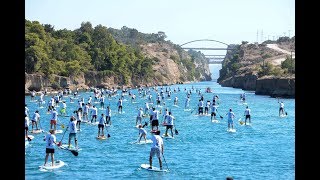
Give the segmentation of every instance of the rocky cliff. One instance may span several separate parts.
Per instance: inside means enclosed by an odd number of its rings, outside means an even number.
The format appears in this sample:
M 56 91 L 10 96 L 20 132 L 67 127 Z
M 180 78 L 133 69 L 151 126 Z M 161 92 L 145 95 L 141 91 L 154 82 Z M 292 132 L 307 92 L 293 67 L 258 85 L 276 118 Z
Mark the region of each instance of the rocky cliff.
M 100 73 L 90 71 L 86 73 L 82 73 L 75 77 L 67 77 L 52 75 L 50 79 L 41 74 L 29 74 L 25 73 L 25 92 L 28 93 L 32 90 L 40 91 L 46 88 L 49 90 L 54 90 L 66 88 L 75 89 L 77 88 L 82 89 L 87 89 L 92 86 L 96 87 L 113 88 L 131 87 L 148 86 L 184 83 L 191 81 L 207 81 L 211 80 L 211 76 L 208 63 L 204 57 L 198 58 L 193 58 L 188 52 L 179 50 L 173 44 L 161 43 L 148 43 L 141 46 L 142 51 L 145 56 L 156 59 L 153 68 L 155 75 L 152 81 L 146 81 L 142 79 L 132 77 L 127 84 L 122 84 L 122 80 L 121 77 L 108 75 L 103 75 Z M 193 62 L 196 70 L 196 74 L 190 81 L 190 73 L 186 67 L 181 63 L 176 63 L 181 61 L 181 60 Z
M 217 81 L 220 85 L 230 87 L 239 88 L 246 90 L 255 91 L 256 94 L 265 95 L 269 95 L 273 97 L 295 98 L 295 74 L 282 66 L 281 64 L 284 60 L 288 59 L 291 51 L 291 61 L 292 59 L 292 53 L 295 49 L 295 43 L 294 38 L 291 39 L 287 38 L 271 42 L 265 42 L 261 44 L 248 44 L 244 42 L 240 45 L 229 45 L 234 50 L 228 50 L 225 58 L 222 64 L 222 68 L 220 71 L 220 76 Z

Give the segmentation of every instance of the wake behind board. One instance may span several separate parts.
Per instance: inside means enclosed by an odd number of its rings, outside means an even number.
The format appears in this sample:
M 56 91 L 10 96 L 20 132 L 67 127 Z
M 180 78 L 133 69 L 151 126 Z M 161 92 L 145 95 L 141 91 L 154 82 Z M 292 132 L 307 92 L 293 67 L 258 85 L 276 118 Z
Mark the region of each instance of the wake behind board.
M 48 161 L 45 167 L 44 165 L 39 166 L 40 170 L 41 169 L 49 170 L 56 169 L 63 167 L 65 164 L 64 162 L 60 160 L 56 160 L 54 164 L 54 165 L 53 167 L 51 161 Z
M 150 168 L 149 170 L 150 165 L 148 164 L 141 164 L 140 166 L 141 168 L 149 171 L 162 172 L 168 172 L 169 170 L 168 169 L 164 169 L 160 170 L 160 168 L 152 166 L 151 170 Z

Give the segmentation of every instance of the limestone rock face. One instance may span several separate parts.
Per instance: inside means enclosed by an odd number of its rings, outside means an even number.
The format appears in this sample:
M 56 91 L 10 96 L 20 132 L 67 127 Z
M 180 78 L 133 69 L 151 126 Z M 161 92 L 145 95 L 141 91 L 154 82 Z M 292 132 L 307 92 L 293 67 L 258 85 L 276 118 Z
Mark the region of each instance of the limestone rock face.
M 269 95 L 272 97 L 279 97 L 294 98 L 295 96 L 295 79 L 293 78 L 281 78 L 265 77 L 267 78 L 262 78 L 257 80 L 256 87 L 256 91 L 255 93 L 259 95 Z

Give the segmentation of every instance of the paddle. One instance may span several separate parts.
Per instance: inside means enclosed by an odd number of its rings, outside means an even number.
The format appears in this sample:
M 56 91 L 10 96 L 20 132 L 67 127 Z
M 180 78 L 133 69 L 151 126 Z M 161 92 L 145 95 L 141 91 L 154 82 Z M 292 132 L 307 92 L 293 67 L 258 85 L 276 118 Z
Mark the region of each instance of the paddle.
M 68 128 L 67 126 L 66 130 L 65 130 L 63 135 L 60 141 L 59 140 L 58 146 L 61 146 L 62 142 L 63 139 L 66 132 Z
M 195 109 L 197 109 L 197 107 L 195 108 L 191 111 L 191 115 Z
M 108 130 L 108 127 L 106 125 L 108 124 L 105 123 L 106 130 L 108 134 L 107 135 L 108 139 L 109 138 L 111 137 Z
M 216 110 L 221 119 L 223 119 L 223 117 L 219 114 L 217 108 Z
M 163 158 L 167 167 L 168 171 L 169 169 L 167 163 L 163 154 L 162 152 L 162 154 Z
M 61 148 L 61 149 L 70 151 L 74 156 L 78 156 L 78 151 L 73 149 L 63 148 Z

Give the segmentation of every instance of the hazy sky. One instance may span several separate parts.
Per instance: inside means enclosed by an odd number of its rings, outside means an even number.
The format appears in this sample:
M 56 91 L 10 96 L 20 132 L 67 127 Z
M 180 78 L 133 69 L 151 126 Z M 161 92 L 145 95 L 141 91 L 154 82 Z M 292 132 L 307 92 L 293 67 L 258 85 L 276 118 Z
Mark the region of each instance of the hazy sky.
M 71 30 L 79 28 L 82 22 L 90 21 L 94 27 L 99 24 L 108 27 L 119 29 L 123 26 L 134 28 L 143 33 L 156 33 L 162 30 L 167 36 L 166 40 L 169 40 L 176 44 L 181 44 L 190 41 L 200 39 L 211 39 L 220 41 L 230 44 L 239 44 L 243 41 L 256 42 L 258 30 L 258 41 L 269 39 L 273 40 L 280 36 L 293 36 L 295 32 L 295 0 L 90 0 L 25 0 L 25 19 L 32 21 L 38 21 L 42 24 L 50 24 L 54 26 L 56 30 L 65 28 Z M 199 42 L 189 45 L 198 46 L 204 46 L 205 42 Z M 214 42 L 206 42 L 216 47 L 220 46 L 225 47 Z

